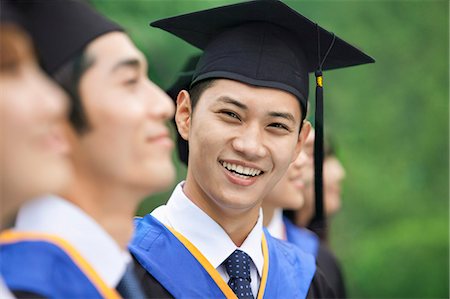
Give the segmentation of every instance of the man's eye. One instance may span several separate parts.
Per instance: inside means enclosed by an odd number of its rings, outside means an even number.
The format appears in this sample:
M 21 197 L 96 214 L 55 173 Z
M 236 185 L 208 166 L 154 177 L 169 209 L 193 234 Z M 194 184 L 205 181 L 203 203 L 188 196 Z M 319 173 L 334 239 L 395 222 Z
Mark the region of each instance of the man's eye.
M 124 80 L 124 85 L 131 86 L 129 85 L 134 85 L 134 84 L 138 83 L 139 79 L 137 78 L 131 78 L 133 79 L 129 79 L 125 81 Z
M 239 114 L 238 116 L 236 113 L 235 113 L 231 111 L 222 111 L 222 113 L 232 118 L 234 118 L 240 120 Z
M 281 123 L 273 123 L 268 126 L 270 127 L 276 128 L 278 129 L 285 130 L 289 132 L 291 131 L 289 127 Z

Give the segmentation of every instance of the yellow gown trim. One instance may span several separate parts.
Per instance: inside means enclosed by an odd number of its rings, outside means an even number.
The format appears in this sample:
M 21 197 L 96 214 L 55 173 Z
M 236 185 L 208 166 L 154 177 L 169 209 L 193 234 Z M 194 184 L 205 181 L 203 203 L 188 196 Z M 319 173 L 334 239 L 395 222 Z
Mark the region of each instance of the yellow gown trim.
M 6 230 L 0 234 L 0 244 L 9 244 L 24 241 L 46 241 L 56 245 L 68 254 L 68 255 L 93 284 L 104 298 L 113 299 L 120 299 L 121 297 L 115 289 L 109 287 L 86 260 L 76 251 L 74 247 L 65 240 L 59 237 L 51 235 L 31 232 L 18 232 L 10 230 Z
M 178 232 L 172 228 L 168 226 L 166 226 L 169 231 L 179 240 L 200 263 L 208 273 L 223 293 L 227 299 L 237 299 L 237 297 L 232 290 L 219 274 L 219 273 L 204 256 L 191 242 Z M 262 248 L 264 260 L 263 272 L 262 275 L 259 289 L 257 299 L 261 299 L 263 298 L 266 285 L 267 281 L 269 262 L 268 255 L 268 249 L 267 242 L 263 232 L 262 239 Z

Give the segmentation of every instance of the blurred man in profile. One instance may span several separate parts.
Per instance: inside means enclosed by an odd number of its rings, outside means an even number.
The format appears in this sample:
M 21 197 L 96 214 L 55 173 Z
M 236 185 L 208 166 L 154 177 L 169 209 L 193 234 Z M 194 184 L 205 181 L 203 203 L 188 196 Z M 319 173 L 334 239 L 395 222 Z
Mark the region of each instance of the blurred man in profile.
M 105 18 L 80 1 L 18 1 L 25 15 L 31 32 L 36 41 L 44 68 L 69 93 L 72 106 L 70 117 L 71 125 L 67 129 L 72 150 L 70 158 L 74 166 L 74 177 L 67 188 L 56 194 L 35 199 L 20 209 L 14 229 L 8 237 L 13 241 L 2 246 L 2 272 L 8 285 L 18 297 L 81 298 L 142 298 L 143 294 L 136 282 L 127 245 L 133 230 L 132 219 L 138 204 L 143 197 L 165 189 L 173 182 L 175 171 L 171 159 L 171 150 L 173 146 L 166 123 L 174 114 L 174 105 L 164 92 L 147 78 L 147 60 L 118 25 Z
M 342 202 L 341 195 L 342 183 L 345 178 L 346 174 L 344 167 L 336 155 L 333 146 L 330 142 L 326 142 L 325 149 L 324 168 L 323 172 L 324 178 L 324 202 L 325 214 L 328 219 L 333 216 L 340 210 Z M 295 223 L 303 227 L 307 227 L 311 221 L 315 213 L 314 194 L 314 186 L 313 182 L 314 178 L 312 164 L 314 145 L 314 130 L 311 131 L 305 143 L 304 151 L 311 161 L 310 166 L 302 172 L 302 180 L 304 185 L 303 192 L 305 201 L 303 207 L 297 211 Z
M 291 234 L 287 233 L 287 240 L 289 241 L 289 234 L 292 241 L 302 247 L 310 243 L 311 253 L 316 256 L 318 265 L 322 270 L 331 286 L 338 298 L 346 298 L 346 290 L 345 283 L 340 263 L 329 247 L 327 239 L 320 239 L 316 234 L 307 240 L 303 239 L 294 232 L 299 231 L 312 233 L 307 229 L 315 214 L 314 179 L 313 159 L 314 147 L 314 130 L 311 131 L 306 140 L 303 152 L 307 158 L 300 174 L 301 188 L 299 190 L 304 201 L 303 206 L 298 209 L 286 208 L 284 217 L 287 231 L 291 230 Z M 341 183 L 345 176 L 345 172 L 341 164 L 334 154 L 329 142 L 325 144 L 325 154 L 323 174 L 324 178 L 324 206 L 325 214 L 328 219 L 338 211 L 340 206 L 340 197 Z M 269 227 L 269 231 L 279 236 L 279 232 Z
M 1 228 L 4 229 L 13 213 L 21 203 L 28 199 L 50 192 L 60 191 L 69 182 L 71 169 L 68 157 L 69 146 L 63 127 L 67 117 L 67 97 L 63 90 L 50 80 L 38 65 L 32 40 L 22 26 L 20 20 L 20 14 L 5 2 L 1 5 L 2 11 L 0 22 L 0 105 L 1 123 L 0 156 L 1 178 L 0 182 L 1 216 Z
M 67 120 L 67 97 L 60 87 L 50 80 L 38 65 L 32 40 L 24 28 L 22 15 L 6 2 L 1 2 L 0 26 L 0 137 L 0 231 L 6 229 L 18 207 L 27 200 L 51 192 L 61 191 L 69 181 L 71 173 L 71 168 L 68 157 L 69 144 L 63 131 L 64 124 Z M 0 274 L 0 299 L 14 298 L 4 284 L 2 276 Z M 2 264 L 2 256 L 0 256 L 0 267 Z

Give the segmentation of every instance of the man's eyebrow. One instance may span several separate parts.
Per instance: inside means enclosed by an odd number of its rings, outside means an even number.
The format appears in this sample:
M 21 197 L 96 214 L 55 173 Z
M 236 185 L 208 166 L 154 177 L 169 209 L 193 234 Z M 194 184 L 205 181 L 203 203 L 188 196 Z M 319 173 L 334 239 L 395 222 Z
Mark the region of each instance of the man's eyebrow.
M 295 118 L 291 113 L 279 112 L 269 112 L 268 115 L 272 117 L 276 117 L 283 118 L 290 121 L 294 123 L 296 122 Z
M 139 68 L 141 67 L 141 63 L 139 59 L 135 58 L 131 58 L 129 59 L 125 59 L 121 61 L 120 61 L 111 68 L 111 72 L 114 72 L 123 67 Z
M 248 107 L 244 104 L 234 99 L 227 96 L 223 96 L 218 99 L 219 102 L 223 102 L 225 103 L 234 105 L 243 110 L 248 110 Z

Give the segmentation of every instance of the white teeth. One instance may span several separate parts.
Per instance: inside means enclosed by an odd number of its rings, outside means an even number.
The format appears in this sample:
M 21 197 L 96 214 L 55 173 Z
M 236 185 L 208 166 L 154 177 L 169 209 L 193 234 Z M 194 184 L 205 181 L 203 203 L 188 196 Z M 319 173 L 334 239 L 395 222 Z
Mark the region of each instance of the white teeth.
M 240 174 L 245 174 L 243 171 L 243 167 L 239 165 L 236 169 L 236 173 L 237 172 Z
M 260 174 L 261 172 L 261 170 L 255 169 L 254 168 L 244 167 L 240 165 L 233 164 L 226 162 L 222 162 L 223 167 L 224 167 L 229 170 L 236 172 L 238 175 L 243 176 L 247 176 L 245 177 L 252 176 L 256 176 Z
M 239 174 L 235 174 L 236 176 L 242 178 L 246 179 L 249 177 L 244 175 Z
M 246 175 L 250 175 L 250 174 L 252 171 L 252 169 L 245 167 L 243 169 L 243 173 Z

